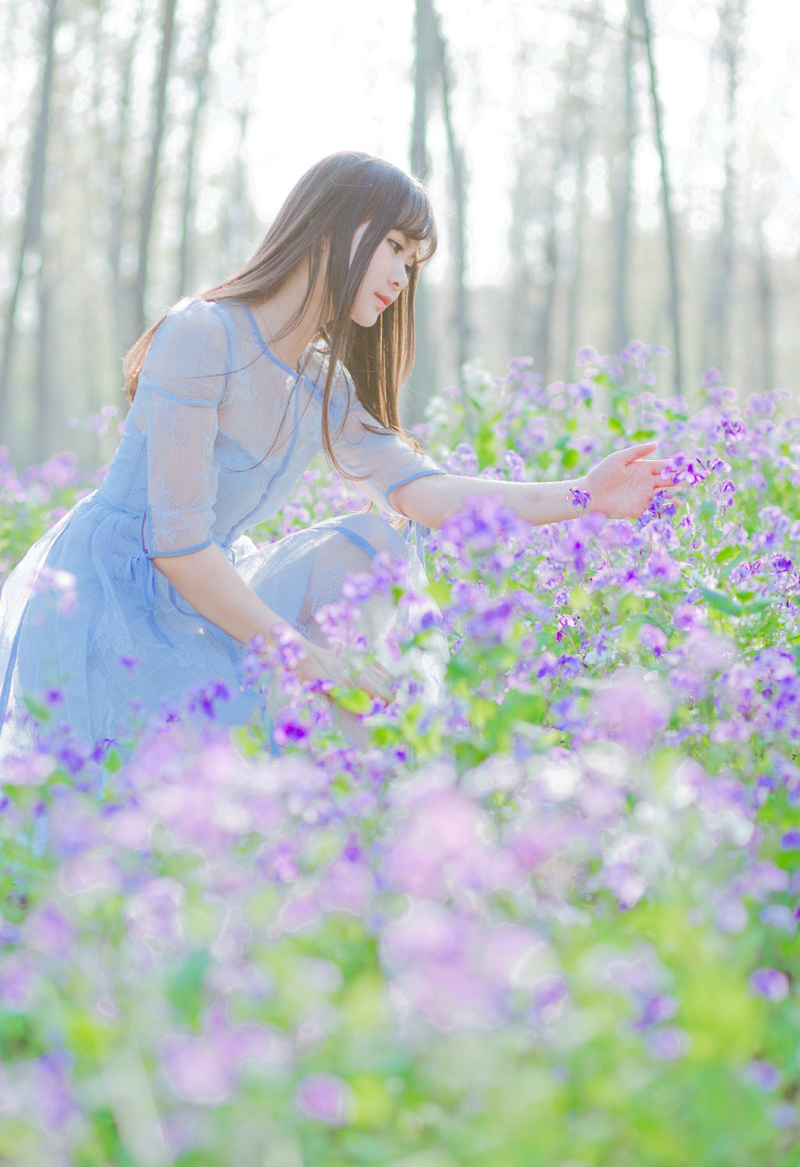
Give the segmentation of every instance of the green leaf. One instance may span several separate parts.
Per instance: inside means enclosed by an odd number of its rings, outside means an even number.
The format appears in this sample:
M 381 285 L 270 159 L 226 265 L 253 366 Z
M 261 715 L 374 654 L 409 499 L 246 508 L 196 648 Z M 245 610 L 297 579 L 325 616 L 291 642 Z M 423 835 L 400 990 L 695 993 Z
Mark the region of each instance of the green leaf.
M 204 985 L 206 974 L 211 963 L 211 957 L 207 949 L 203 948 L 190 953 L 180 966 L 166 979 L 166 994 L 177 1017 L 192 1027 L 198 1026 L 204 1002 Z
M 728 615 L 737 616 L 741 615 L 743 610 L 739 604 L 726 594 L 706 587 L 701 587 L 700 590 L 706 601 L 711 608 Z
M 23 693 L 23 699 L 28 709 L 34 717 L 43 722 L 47 722 L 51 715 L 51 711 L 44 705 L 29 695 Z
M 111 748 L 105 760 L 104 767 L 108 773 L 112 774 L 118 772 L 122 766 L 122 761 L 119 752 Z
M 741 609 L 743 614 L 751 614 L 763 611 L 772 607 L 772 600 L 761 598 L 747 603 L 743 604 Z
M 449 603 L 451 591 L 451 585 L 449 581 L 444 579 L 432 579 L 428 583 L 427 588 L 428 594 L 441 608 Z
M 562 467 L 567 471 L 573 468 L 579 461 L 579 456 L 577 451 L 571 448 L 564 451 L 562 458 Z
M 344 708 L 355 713 L 364 713 L 369 711 L 372 705 L 372 699 L 364 690 L 357 688 L 345 688 L 341 686 L 334 686 L 330 691 L 330 695 Z
M 570 610 L 577 612 L 581 612 L 591 605 L 591 598 L 589 592 L 582 585 L 575 585 L 570 592 L 569 603 Z
M 542 695 L 535 693 L 512 692 L 504 701 L 501 712 L 504 722 L 523 722 L 528 724 L 541 725 L 547 711 L 547 702 Z
M 622 437 L 625 433 L 624 427 L 618 417 L 611 415 L 607 421 L 607 428 L 614 434 Z

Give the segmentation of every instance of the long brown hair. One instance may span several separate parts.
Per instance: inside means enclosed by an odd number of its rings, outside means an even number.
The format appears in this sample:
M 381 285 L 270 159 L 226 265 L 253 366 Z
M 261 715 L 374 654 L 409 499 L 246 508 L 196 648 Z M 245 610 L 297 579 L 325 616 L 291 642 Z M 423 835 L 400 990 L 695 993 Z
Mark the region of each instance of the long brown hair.
M 420 266 L 432 258 L 437 248 L 437 232 L 429 195 L 421 182 L 391 163 L 362 151 L 341 151 L 327 156 L 309 168 L 292 189 L 256 251 L 234 276 L 198 295 L 208 301 L 240 300 L 252 306 L 275 296 L 298 265 L 311 256 L 308 290 L 296 314 L 272 340 L 280 339 L 300 320 L 313 293 L 320 270 L 325 237 L 330 241 L 322 291 L 323 316 L 315 339 L 322 338 L 328 362 L 322 402 L 322 438 L 328 460 L 345 478 L 359 478 L 341 469 L 333 454 L 329 423 L 329 402 L 340 360 L 351 375 L 358 400 L 384 429 L 392 430 L 419 452 L 419 443 L 399 425 L 398 389 L 411 373 L 415 355 L 414 300 Z M 351 321 L 352 306 L 374 252 L 391 230 L 399 230 L 410 240 L 426 244 L 426 250 L 412 266 L 407 286 L 369 328 Z M 126 399 L 132 403 L 149 345 L 164 316 L 133 344 L 123 359 Z M 368 219 L 370 223 L 350 264 L 350 251 L 355 230 Z

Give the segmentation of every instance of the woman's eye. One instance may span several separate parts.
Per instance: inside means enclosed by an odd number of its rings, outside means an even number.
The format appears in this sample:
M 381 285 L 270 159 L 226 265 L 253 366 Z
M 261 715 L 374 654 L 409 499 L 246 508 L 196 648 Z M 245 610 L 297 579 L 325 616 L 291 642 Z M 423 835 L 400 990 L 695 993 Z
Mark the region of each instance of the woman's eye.
M 390 242 L 395 249 L 395 254 L 399 254 L 403 249 L 401 244 L 394 240 L 390 240 Z M 413 270 L 413 265 L 406 264 L 404 269 L 409 276 Z

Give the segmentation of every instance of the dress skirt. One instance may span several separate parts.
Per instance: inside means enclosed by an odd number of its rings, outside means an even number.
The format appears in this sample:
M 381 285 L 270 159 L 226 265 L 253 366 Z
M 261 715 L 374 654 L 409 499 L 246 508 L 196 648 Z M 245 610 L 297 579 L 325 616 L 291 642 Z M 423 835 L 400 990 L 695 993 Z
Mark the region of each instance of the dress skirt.
M 26 694 L 52 711 L 48 725 L 69 726 L 74 744 L 89 756 L 113 741 L 124 759 L 134 748 L 128 741 L 134 719 L 178 707 L 187 691 L 213 679 L 223 682 L 229 698 L 215 704 L 215 717 L 226 724 L 241 725 L 263 717 L 272 753 L 280 752 L 270 732 L 282 700 L 274 684 L 266 697 L 242 685 L 245 646 L 205 618 L 180 595 L 142 550 L 142 515 L 111 504 L 96 491 L 81 500 L 31 547 L 6 580 L 0 596 L 0 777 L 4 762 L 37 749 L 36 724 L 25 703 Z M 383 550 L 407 569 L 407 586 L 436 620 L 437 606 L 425 594 L 424 554 L 408 535 L 421 536 L 416 523 L 403 535 L 378 514 L 357 513 L 330 518 L 259 548 L 244 534 L 222 549 L 238 573 L 270 609 L 317 646 L 326 643 L 316 615 L 323 606 L 342 601 L 344 581 L 354 573 L 372 573 L 377 554 Z M 404 615 L 396 605 L 392 587 L 377 586 L 359 601 L 358 630 L 390 676 L 397 671 L 391 641 Z M 437 700 L 447 657 L 444 635 L 435 631 L 433 644 L 417 651 L 414 664 L 428 700 Z M 354 715 L 341 713 L 340 724 L 351 744 L 364 745 L 367 738 Z

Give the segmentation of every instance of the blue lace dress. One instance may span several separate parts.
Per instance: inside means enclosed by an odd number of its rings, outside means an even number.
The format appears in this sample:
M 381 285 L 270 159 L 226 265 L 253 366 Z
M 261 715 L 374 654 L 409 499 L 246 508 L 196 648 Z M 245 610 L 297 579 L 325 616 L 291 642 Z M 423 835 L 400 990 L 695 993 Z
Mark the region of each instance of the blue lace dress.
M 412 586 L 422 591 L 425 577 L 420 525 L 409 523 L 404 536 L 378 513 L 360 513 L 330 518 L 258 549 L 245 531 L 277 513 L 322 445 L 320 408 L 328 358 L 312 345 L 303 355 L 301 378 L 269 350 L 247 305 L 237 300 L 213 302 L 186 296 L 172 308 L 152 338 L 120 442 L 99 489 L 84 497 L 33 545 L 10 574 L 0 594 L 0 763 L 33 747 L 33 730 L 23 697 L 61 690 L 59 713 L 87 749 L 107 740 L 124 741 L 134 711 L 140 716 L 178 702 L 188 689 L 210 679 L 222 679 L 231 697 L 216 707 L 221 721 L 242 725 L 255 713 L 271 726 L 271 712 L 254 689 L 241 685 L 244 645 L 202 616 L 152 563 L 152 556 L 176 556 L 217 543 L 239 574 L 269 607 L 315 644 L 325 644 L 315 614 L 321 606 L 341 598 L 341 584 L 350 573 L 367 570 L 380 549 L 408 559 Z M 416 453 L 395 434 L 366 432 L 361 422 L 377 423 L 358 402 L 350 375 L 341 367 L 335 385 L 331 430 L 336 455 L 344 469 L 369 476 L 353 485 L 383 512 L 399 516 L 388 497 L 397 486 L 422 476 L 445 472 L 428 456 Z M 363 622 L 378 657 L 396 617 L 393 604 L 377 595 L 367 603 Z M 75 601 L 70 610 L 49 584 L 60 570 L 75 576 Z M 433 684 L 441 673 L 441 660 L 427 662 Z M 139 663 L 122 665 L 120 657 L 135 658 Z

